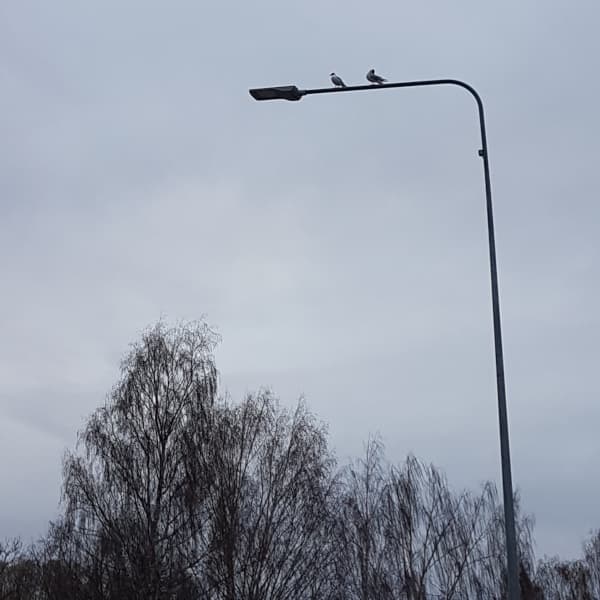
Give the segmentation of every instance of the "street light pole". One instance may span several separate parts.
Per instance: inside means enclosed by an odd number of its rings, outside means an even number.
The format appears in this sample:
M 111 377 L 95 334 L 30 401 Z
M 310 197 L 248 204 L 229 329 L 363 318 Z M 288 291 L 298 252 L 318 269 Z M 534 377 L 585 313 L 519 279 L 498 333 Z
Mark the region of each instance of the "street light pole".
M 297 101 L 308 95 L 362 91 L 372 91 L 396 88 L 449 85 L 458 86 L 468 91 L 474 98 L 477 104 L 481 139 L 481 147 L 479 154 L 483 161 L 487 219 L 491 284 L 494 339 L 497 388 L 499 430 L 501 457 L 507 564 L 508 600 L 519 600 L 520 596 L 518 573 L 517 545 L 515 523 L 506 396 L 498 281 L 491 187 L 487 140 L 483 103 L 477 91 L 467 83 L 454 79 L 437 79 L 389 83 L 378 85 L 367 85 L 343 87 L 309 89 L 303 90 L 294 85 L 252 89 L 248 91 L 255 100 L 267 100 L 280 99 Z

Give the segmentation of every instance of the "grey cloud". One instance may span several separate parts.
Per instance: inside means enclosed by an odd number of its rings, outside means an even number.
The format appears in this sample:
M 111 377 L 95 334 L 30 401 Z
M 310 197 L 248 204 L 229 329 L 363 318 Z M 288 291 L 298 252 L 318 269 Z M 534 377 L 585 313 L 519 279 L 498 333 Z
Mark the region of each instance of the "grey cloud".
M 264 0 L 235 7 L 192 3 L 15 3 L 0 8 L 0 72 L 4 88 L 0 104 L 0 267 L 3 279 L 0 319 L 2 450 L 15 458 L 1 477 L 9 498 L 0 511 L 0 532 L 38 536 L 57 506 L 61 456 L 85 415 L 101 403 L 118 375 L 118 359 L 143 328 L 163 315 L 173 320 L 207 316 L 224 337 L 217 355 L 224 385 L 234 395 L 268 384 L 290 404 L 300 393 L 330 426 L 332 442 L 342 457 L 359 453 L 369 432 L 380 431 L 393 461 L 412 451 L 443 466 L 457 485 L 474 485 L 499 475 L 485 220 L 475 105 L 461 89 L 426 90 L 304 99 L 301 103 L 253 103 L 246 90 L 257 85 L 296 83 L 302 87 L 326 86 L 332 69 L 352 83 L 373 67 L 395 80 L 456 75 L 478 87 L 486 102 L 495 204 L 515 480 L 522 490 L 524 507 L 536 514 L 539 552 L 574 554 L 589 528 L 600 526 L 592 502 L 600 490 L 593 475 L 598 457 L 596 394 L 598 269 L 596 180 L 598 83 L 587 78 L 597 70 L 597 3 L 535 6 L 515 1 L 492 7 L 476 1 L 405 6 L 392 2 L 307 3 L 291 4 Z M 35 482 L 37 504 L 20 503 Z

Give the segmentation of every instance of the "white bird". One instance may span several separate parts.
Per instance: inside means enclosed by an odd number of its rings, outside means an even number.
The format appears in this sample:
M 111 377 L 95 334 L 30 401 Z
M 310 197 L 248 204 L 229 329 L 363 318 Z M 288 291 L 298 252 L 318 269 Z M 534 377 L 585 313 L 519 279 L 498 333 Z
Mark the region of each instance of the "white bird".
M 330 72 L 330 77 L 333 84 L 337 87 L 347 87 L 346 85 L 341 78 L 333 72 L 331 74 Z
M 375 73 L 374 69 L 370 69 L 366 75 L 366 79 L 371 83 L 380 85 L 387 81 L 386 79 L 380 76 Z

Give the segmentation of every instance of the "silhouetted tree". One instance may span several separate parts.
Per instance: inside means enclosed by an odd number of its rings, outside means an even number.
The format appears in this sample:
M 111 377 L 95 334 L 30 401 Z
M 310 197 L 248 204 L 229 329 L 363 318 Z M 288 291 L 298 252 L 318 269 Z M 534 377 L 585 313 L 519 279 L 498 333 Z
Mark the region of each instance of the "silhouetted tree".
M 210 523 L 210 529 L 203 531 L 198 543 L 206 549 L 207 558 L 197 578 L 205 583 L 204 589 L 207 597 L 229 600 L 274 600 L 306 597 L 312 593 L 318 598 L 322 571 L 327 561 L 328 527 L 334 462 L 327 448 L 325 431 L 301 403 L 292 413 L 281 408 L 268 392 L 248 397 L 239 406 L 227 408 L 217 413 L 209 447 L 205 444 L 189 455 L 199 464 L 199 472 L 210 472 L 213 484 L 206 499 L 200 508 Z
M 562 561 L 556 558 L 543 561 L 538 568 L 537 580 L 544 593 L 545 600 L 595 600 L 590 589 L 590 574 L 585 562 L 580 560 L 568 561 Z
M 401 465 L 388 467 L 384 462 L 382 445 L 376 440 L 370 440 L 364 458 L 343 471 L 343 483 L 337 509 L 335 578 L 341 597 L 364 600 L 385 599 L 423 600 L 432 598 L 457 599 L 461 598 L 502 599 L 505 594 L 505 552 L 502 508 L 494 485 L 486 484 L 478 495 L 467 492 L 454 493 L 439 470 L 410 456 Z M 530 565 L 532 558 L 529 518 L 519 517 L 519 550 L 523 564 Z
M 21 554 L 21 542 L 17 538 L 0 542 L 0 600 L 8 599 L 13 592 L 14 587 L 13 582 L 13 569 L 16 562 Z
M 364 600 L 390 597 L 390 588 L 392 584 L 386 576 L 385 561 L 385 547 L 382 496 L 385 483 L 384 467 L 382 463 L 383 448 L 379 439 L 370 439 L 366 446 L 364 458 L 357 461 L 347 467 L 342 473 L 343 481 L 342 492 L 338 495 L 335 525 L 335 569 L 336 583 L 340 597 Z
M 591 595 L 595 600 L 600 599 L 600 530 L 592 533 L 589 539 L 584 543 L 584 558 L 589 574 L 589 586 Z
M 214 404 L 216 393 L 216 372 L 212 358 L 215 337 L 205 324 L 169 329 L 160 324 L 147 332 L 122 363 L 122 376 L 105 405 L 93 414 L 80 437 L 81 452 L 67 455 L 64 469 L 65 525 L 73 538 L 86 567 L 86 577 L 101 596 L 153 599 L 171 597 L 188 578 L 188 572 L 202 559 L 192 535 L 199 525 L 189 507 L 189 498 L 201 495 L 194 487 L 210 485 L 205 479 L 188 477 L 186 469 L 190 430 L 198 427 Z
M 466 493 L 458 496 L 452 493 L 443 475 L 434 466 L 421 464 L 414 456 L 409 456 L 403 465 L 390 469 L 384 497 L 384 515 L 387 552 L 395 558 L 388 569 L 392 574 L 397 587 L 403 584 L 406 599 L 423 600 L 430 597 L 454 598 L 465 589 L 466 573 L 476 540 L 471 518 L 477 506 Z
M 0 542 L 0 600 L 29 600 L 35 597 L 38 587 L 38 573 L 35 563 L 30 556 L 30 552 L 24 549 L 20 540 L 17 538 Z
M 600 596 L 600 531 L 591 534 L 590 538 L 584 543 L 584 554 L 582 559 L 567 561 L 561 560 L 557 557 L 541 560 L 537 568 L 536 582 L 543 591 L 545 600 L 597 600 Z
M 528 568 L 522 563 L 520 563 L 519 576 L 519 581 L 521 596 L 521 600 L 545 600 L 545 596 L 540 586 L 532 580 Z

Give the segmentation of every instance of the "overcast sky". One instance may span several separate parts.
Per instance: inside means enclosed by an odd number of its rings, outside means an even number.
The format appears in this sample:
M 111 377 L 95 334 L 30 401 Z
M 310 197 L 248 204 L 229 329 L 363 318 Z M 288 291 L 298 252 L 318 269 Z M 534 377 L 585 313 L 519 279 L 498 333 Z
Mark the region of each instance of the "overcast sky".
M 576 555 L 589 529 L 600 527 L 600 407 L 596 374 L 600 356 L 598 222 L 600 4 L 595 0 L 534 2 L 506 1 L 357 2 L 255 0 L 251 2 L 48 1 L 6 0 L 0 4 L 0 536 L 38 537 L 57 513 L 62 453 L 73 445 L 86 416 L 100 404 L 118 376 L 118 362 L 143 329 L 162 317 L 171 323 L 205 316 L 224 338 L 216 356 L 223 386 L 234 398 L 268 385 L 290 406 L 303 394 L 312 410 L 330 424 L 331 441 L 342 461 L 360 454 L 368 434 L 381 433 L 390 460 L 401 461 L 408 451 L 445 469 L 453 485 L 474 487 L 500 474 L 487 241 L 476 106 L 465 90 L 443 87 L 310 97 L 298 103 L 254 103 L 247 88 L 273 84 L 329 86 L 328 74 L 334 70 L 349 83 L 360 83 L 371 66 L 392 80 L 457 77 L 477 87 L 486 105 L 495 209 L 514 483 L 521 491 L 524 508 L 536 515 L 537 554 Z

